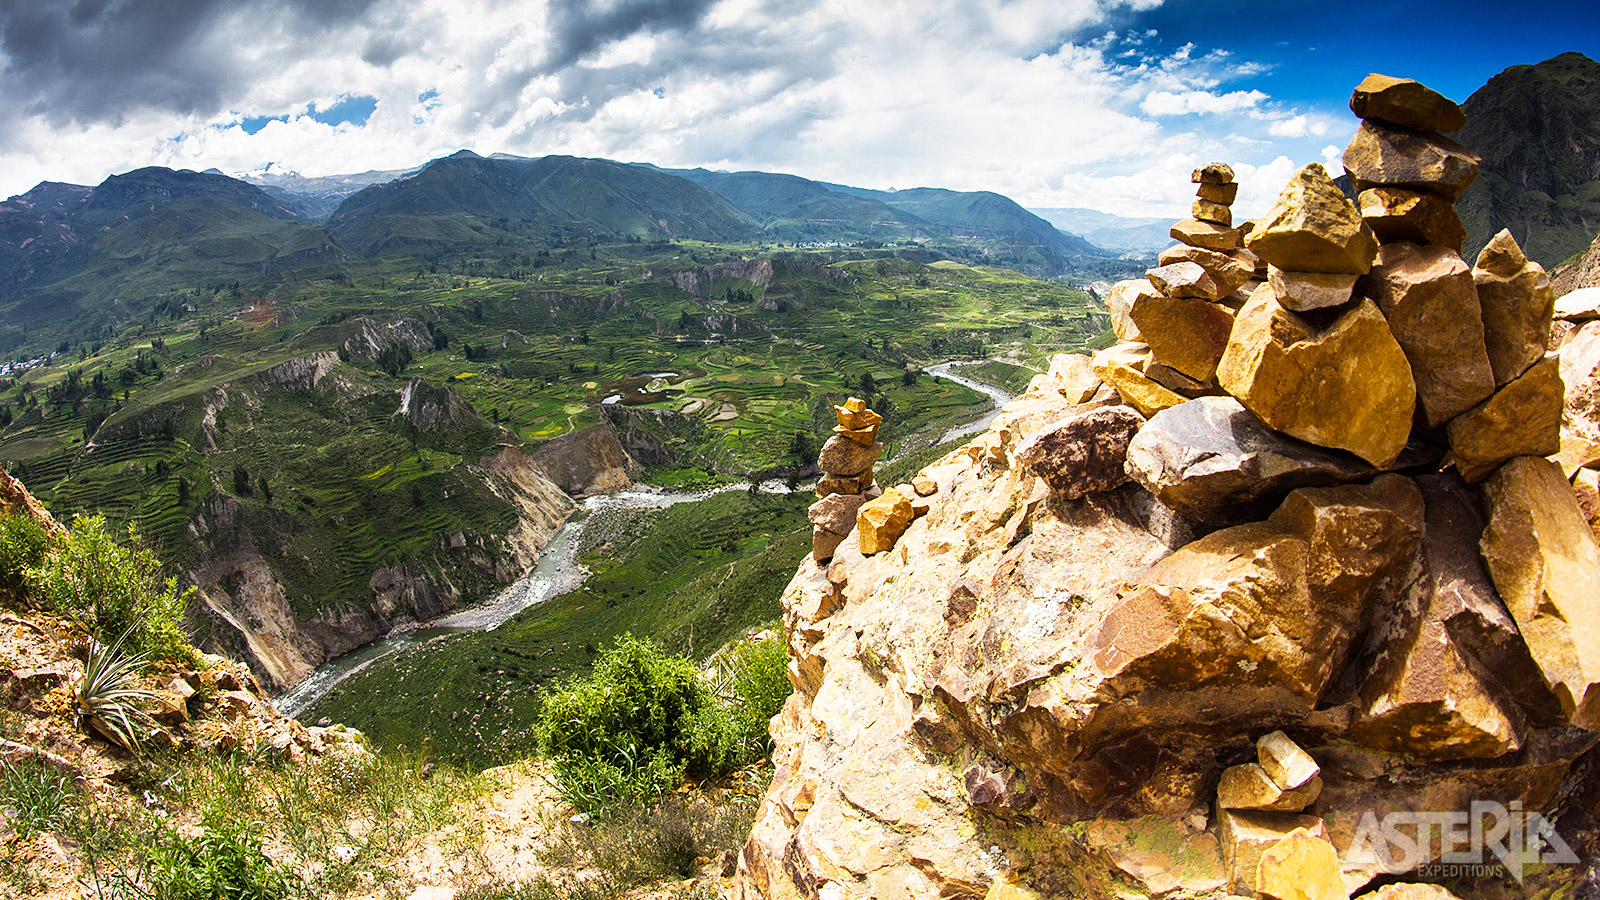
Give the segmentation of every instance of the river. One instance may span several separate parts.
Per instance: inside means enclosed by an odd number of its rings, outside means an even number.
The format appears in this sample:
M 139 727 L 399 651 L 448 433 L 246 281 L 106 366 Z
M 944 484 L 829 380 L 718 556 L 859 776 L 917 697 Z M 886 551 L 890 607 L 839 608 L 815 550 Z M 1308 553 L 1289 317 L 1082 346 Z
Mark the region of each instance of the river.
M 674 492 L 640 485 L 617 493 L 588 497 L 542 548 L 535 569 L 487 603 L 451 613 L 424 624 L 403 626 L 382 638 L 325 662 L 302 681 L 273 701 L 279 712 L 296 717 L 332 687 L 369 664 L 392 653 L 460 633 L 494 629 L 530 606 L 578 588 L 587 574 L 576 560 L 579 537 L 586 521 L 600 511 L 629 508 L 664 508 L 678 503 L 700 500 L 723 491 L 749 489 L 745 482 L 708 491 Z M 939 443 L 985 430 L 1012 395 L 994 386 L 951 372 L 962 363 L 944 363 L 926 368 L 926 372 L 988 395 L 993 406 L 981 419 L 949 429 Z M 780 479 L 762 483 L 760 490 L 773 493 L 788 491 Z

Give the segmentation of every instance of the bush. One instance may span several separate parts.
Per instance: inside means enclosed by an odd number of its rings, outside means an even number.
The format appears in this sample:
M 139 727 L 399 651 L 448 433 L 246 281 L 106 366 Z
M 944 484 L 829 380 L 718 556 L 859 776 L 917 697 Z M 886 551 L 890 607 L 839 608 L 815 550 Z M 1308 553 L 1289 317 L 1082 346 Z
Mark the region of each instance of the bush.
M 135 655 L 147 653 L 157 658 L 186 660 L 194 654 L 182 627 L 189 592 L 178 592 L 175 578 L 159 579 L 160 563 L 149 549 L 142 545 L 134 527 L 129 525 L 127 545 L 119 544 L 107 530 L 102 516 L 79 516 L 38 564 L 27 569 L 27 577 L 37 595 L 48 605 L 75 620 L 103 643 L 109 643 L 127 633 L 126 650 Z
M 625 801 L 645 803 L 679 784 L 685 772 L 711 776 L 728 771 L 738 761 L 739 737 L 730 711 L 719 702 L 689 659 L 666 655 L 653 644 L 625 635 L 613 647 L 602 651 L 590 677 L 571 680 L 546 699 L 537 731 L 542 752 L 555 763 L 555 785 L 564 799 L 583 812 L 597 811 Z
M 285 871 L 262 853 L 259 823 L 244 823 L 227 816 L 212 816 L 204 820 L 204 831 L 194 838 L 169 829 L 155 842 L 146 861 L 145 895 L 162 900 L 272 900 L 290 895 L 291 885 Z
M 735 726 L 746 748 L 746 759 L 764 756 L 772 750 L 769 721 L 780 711 L 792 692 L 787 672 L 786 642 L 780 635 L 757 642 L 740 644 L 732 651 L 729 666 L 731 670 L 731 690 L 735 700 L 732 711 Z
M 18 515 L 6 513 L 0 515 L 0 590 L 18 599 L 27 587 L 26 572 L 37 566 L 43 561 L 49 545 L 49 535 L 40 523 L 26 514 Z

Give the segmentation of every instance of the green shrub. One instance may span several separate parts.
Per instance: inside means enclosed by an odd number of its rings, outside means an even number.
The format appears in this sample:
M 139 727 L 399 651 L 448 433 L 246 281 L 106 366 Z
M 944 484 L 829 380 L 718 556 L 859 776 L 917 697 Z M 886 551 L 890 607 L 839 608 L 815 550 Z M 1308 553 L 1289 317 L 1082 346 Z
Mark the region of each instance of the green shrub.
M 49 535 L 41 524 L 29 515 L 0 514 L 0 591 L 14 598 L 19 598 L 27 586 L 26 575 L 28 570 L 37 566 L 42 562 L 49 545 Z
M 286 872 L 261 851 L 260 823 L 246 823 L 229 816 L 210 816 L 203 821 L 204 829 L 198 836 L 188 837 L 174 830 L 165 830 L 151 848 L 145 864 L 142 895 L 161 900 L 273 900 L 291 895 L 291 883 Z
M 142 544 L 134 527 L 129 525 L 127 545 L 118 543 L 107 529 L 102 516 L 79 516 L 65 534 L 57 538 L 43 560 L 26 571 L 36 593 L 46 604 L 74 619 L 105 644 L 127 633 L 126 649 L 133 654 L 148 653 L 159 659 L 187 659 L 194 654 L 182 627 L 189 592 L 178 592 L 175 578 L 160 579 L 161 565 L 152 552 Z
M 780 634 L 765 640 L 741 644 L 734 648 L 729 663 L 732 675 L 730 687 L 735 700 L 732 711 L 736 728 L 747 749 L 745 760 L 765 755 L 771 751 L 770 719 L 779 713 L 792 691 L 787 672 L 786 642 Z
M 584 812 L 598 811 L 623 801 L 645 803 L 677 785 L 686 772 L 707 776 L 727 772 L 738 760 L 738 736 L 730 710 L 720 703 L 689 659 L 664 654 L 656 645 L 625 635 L 613 647 L 602 651 L 590 677 L 570 680 L 546 699 L 537 731 L 541 750 L 555 765 L 555 785 L 565 800 Z

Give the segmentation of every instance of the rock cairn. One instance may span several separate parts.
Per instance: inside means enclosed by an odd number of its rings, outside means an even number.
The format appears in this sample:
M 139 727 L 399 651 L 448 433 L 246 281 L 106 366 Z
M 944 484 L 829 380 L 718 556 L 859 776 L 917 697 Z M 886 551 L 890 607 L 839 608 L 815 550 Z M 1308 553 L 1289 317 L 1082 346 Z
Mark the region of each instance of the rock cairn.
M 840 540 L 827 564 L 803 562 L 783 598 L 794 694 L 773 724 L 775 776 L 740 861 L 735 898 L 1315 897 L 1322 900 L 1585 895 L 1600 879 L 1600 299 L 1564 297 L 1556 324 L 1546 275 L 1504 231 L 1468 266 L 1453 205 L 1476 172 L 1477 158 L 1441 135 L 1462 123 L 1455 104 L 1414 81 L 1372 75 L 1351 96 L 1361 125 L 1344 158 L 1359 201 L 1349 201 L 1319 164 L 1296 171 L 1267 215 L 1237 228 L 1200 203 L 1148 277 L 1118 284 L 1106 299 L 1120 343 L 1090 358 L 1060 356 L 980 436 L 917 474 L 910 491 L 930 507 L 886 553 Z M 1515 814 L 1546 865 L 1498 877 L 1471 870 L 1442 886 L 1436 869 L 1476 850 L 1489 868 L 1502 860 L 1463 841 L 1459 823 L 1485 805 Z M 1208 204 L 1222 196 L 1219 164 L 1195 173 Z
M 829 560 L 856 524 L 858 510 L 865 504 L 880 497 L 884 492 L 874 484 L 873 467 L 884 445 L 876 439 L 883 416 L 868 408 L 861 398 L 850 397 L 845 404 L 834 406 L 837 421 L 833 436 L 826 441 L 819 455 L 818 464 L 823 474 L 815 489 L 820 500 L 808 509 L 808 518 L 814 524 L 812 557 L 819 562 Z

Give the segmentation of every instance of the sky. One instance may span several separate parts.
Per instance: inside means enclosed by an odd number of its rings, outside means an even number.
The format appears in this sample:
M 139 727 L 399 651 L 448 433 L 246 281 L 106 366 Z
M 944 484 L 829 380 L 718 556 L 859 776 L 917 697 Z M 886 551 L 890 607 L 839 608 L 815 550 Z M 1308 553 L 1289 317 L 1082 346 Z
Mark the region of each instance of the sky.
M 1474 0 L 918 0 L 755 0 L 0 0 L 0 198 L 46 180 L 88 184 L 142 166 L 325 175 L 408 168 L 461 149 L 531 156 L 559 153 L 678 167 L 775 171 L 881 190 L 926 186 L 1002 192 L 1028 207 L 1081 207 L 1130 216 L 1183 216 L 1191 198 L 1190 169 L 1214 159 L 1232 164 L 1241 183 L 1237 214 L 1260 214 L 1299 165 L 1321 161 L 1333 171 L 1357 123 L 1346 104 L 1351 90 L 1368 71 L 1418 79 L 1459 102 L 1507 66 L 1600 49 L 1600 4 L 1589 0 L 1508 5 Z

